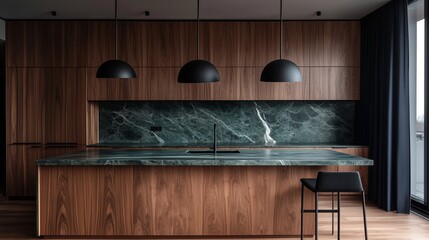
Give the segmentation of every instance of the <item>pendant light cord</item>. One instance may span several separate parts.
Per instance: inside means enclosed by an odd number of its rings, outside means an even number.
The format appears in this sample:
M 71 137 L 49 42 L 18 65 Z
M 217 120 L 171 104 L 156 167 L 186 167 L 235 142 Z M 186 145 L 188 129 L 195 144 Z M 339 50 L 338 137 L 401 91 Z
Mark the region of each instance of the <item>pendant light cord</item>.
M 200 42 L 199 38 L 200 34 L 200 30 L 199 26 L 200 20 L 200 12 L 199 14 L 200 6 L 200 0 L 197 0 L 197 61 L 199 58 Z
M 117 37 L 118 39 L 117 34 L 117 0 L 115 0 L 115 60 L 119 59 L 118 58 L 118 52 L 117 39 L 118 41 Z
M 283 0 L 280 0 L 280 51 L 279 56 L 280 54 L 280 59 L 282 59 L 282 55 L 283 41 Z

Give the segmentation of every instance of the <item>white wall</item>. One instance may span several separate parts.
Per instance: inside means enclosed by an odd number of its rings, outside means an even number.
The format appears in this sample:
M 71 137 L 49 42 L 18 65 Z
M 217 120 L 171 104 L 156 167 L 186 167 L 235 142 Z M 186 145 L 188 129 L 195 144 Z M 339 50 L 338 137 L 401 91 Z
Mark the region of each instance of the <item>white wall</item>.
M 0 38 L 1 40 L 5 40 L 5 22 L 2 20 L 0 20 Z

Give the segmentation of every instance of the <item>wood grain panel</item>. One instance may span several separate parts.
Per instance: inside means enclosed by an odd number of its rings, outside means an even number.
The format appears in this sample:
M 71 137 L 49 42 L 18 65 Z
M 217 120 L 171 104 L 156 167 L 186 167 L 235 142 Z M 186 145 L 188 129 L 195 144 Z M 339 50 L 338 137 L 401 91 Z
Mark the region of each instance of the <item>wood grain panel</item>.
M 257 84 L 259 81 L 261 70 L 261 68 L 247 67 L 233 67 L 235 68 L 220 67 L 218 70 L 222 81 L 214 83 L 206 84 L 210 92 L 209 96 L 210 100 L 256 100 L 256 92 Z
M 324 52 L 325 50 L 323 66 L 360 66 L 360 21 L 325 21 L 324 24 Z
M 44 90 L 46 74 L 44 69 L 38 68 L 9 68 L 6 82 L 7 122 L 7 143 L 43 143 L 44 121 L 44 100 L 45 92 Z
M 99 143 L 99 107 L 98 103 L 94 102 L 87 102 L 86 107 L 86 145 Z
M 302 73 L 303 81 L 298 83 L 286 83 L 264 82 L 256 81 L 257 97 L 258 100 L 310 100 L 310 72 L 309 74 L 310 68 L 308 67 L 300 67 L 301 73 Z
M 311 35 L 309 22 L 305 21 L 285 21 L 283 24 L 283 58 L 292 61 L 299 66 L 309 66 L 310 60 L 310 40 L 312 37 Z
M 6 191 L 8 196 L 36 196 L 37 189 L 36 166 L 36 160 L 40 159 L 42 158 L 43 150 L 41 147 L 34 147 L 27 145 L 8 145 L 6 148 Z
M 6 44 L 6 59 L 7 67 L 43 67 L 50 66 L 52 62 L 52 23 L 49 21 L 6 21 L 6 33 L 8 40 Z
M 215 21 L 211 22 L 202 22 L 200 26 L 201 32 L 200 38 L 201 44 L 201 58 L 209 61 L 218 67 L 243 67 L 247 66 L 253 67 L 257 66 L 262 67 L 272 60 L 279 58 L 279 29 L 278 22 L 254 22 L 248 21 L 244 22 L 230 22 Z
M 86 96 L 85 92 L 86 86 L 86 71 L 82 68 L 55 68 L 53 69 L 47 69 L 46 88 L 45 109 L 45 143 L 68 143 L 85 144 L 85 113 Z
M 143 22 L 129 21 L 129 22 L 119 22 L 119 37 L 120 53 L 119 58 L 125 60 L 131 65 L 135 67 L 180 67 L 189 61 L 196 58 L 196 22 L 182 22 L 178 21 L 164 22 Z
M 77 166 L 69 167 L 49 167 L 39 167 L 39 189 L 40 193 L 39 198 L 39 234 L 44 235 L 90 235 L 94 236 L 109 235 L 131 235 L 133 230 L 132 217 L 133 200 L 132 193 L 132 189 L 129 185 L 133 180 L 133 171 L 132 167 L 120 167 L 116 168 L 106 167 L 81 167 Z
M 310 100 L 360 100 L 360 67 L 311 67 L 310 70 Z
M 202 211 L 202 168 L 194 167 L 157 167 L 153 168 L 139 167 L 135 167 L 134 188 L 134 199 L 136 211 L 134 213 L 135 234 L 140 235 L 144 233 L 152 235 L 202 235 L 202 223 L 201 219 Z
M 53 36 L 51 49 L 52 53 L 52 64 L 49 66 L 56 67 L 86 67 L 88 64 L 86 55 L 88 51 L 88 22 L 84 21 L 52 21 Z M 93 24 L 91 21 L 89 24 Z
M 308 28 L 311 38 L 309 42 L 310 56 L 310 66 L 354 66 L 352 67 L 360 66 L 360 25 L 359 21 L 313 21 L 308 23 Z
M 87 67 L 94 67 L 98 68 L 102 63 L 108 60 L 115 58 L 115 28 L 114 21 L 90 21 L 87 26 L 88 30 L 87 43 L 87 48 L 88 50 L 86 55 L 87 63 Z M 120 46 L 117 47 L 120 48 Z

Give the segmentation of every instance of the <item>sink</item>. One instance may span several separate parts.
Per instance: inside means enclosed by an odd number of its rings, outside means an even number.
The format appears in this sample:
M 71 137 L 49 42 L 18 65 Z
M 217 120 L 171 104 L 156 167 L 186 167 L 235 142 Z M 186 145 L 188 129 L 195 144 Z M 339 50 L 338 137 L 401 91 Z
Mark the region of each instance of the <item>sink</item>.
M 212 150 L 187 150 L 186 153 L 191 154 L 214 154 L 214 151 Z M 240 153 L 240 151 L 238 150 L 220 150 L 216 151 L 216 153 Z

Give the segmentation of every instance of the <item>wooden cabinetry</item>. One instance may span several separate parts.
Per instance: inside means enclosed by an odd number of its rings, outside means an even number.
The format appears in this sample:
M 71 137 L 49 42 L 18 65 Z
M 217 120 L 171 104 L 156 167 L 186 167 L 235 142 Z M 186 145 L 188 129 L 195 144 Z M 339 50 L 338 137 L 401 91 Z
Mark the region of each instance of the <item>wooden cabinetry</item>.
M 90 36 L 88 30 L 88 24 L 92 24 L 91 22 L 83 21 L 52 21 L 52 36 L 51 45 L 47 47 L 51 48 L 52 54 L 52 63 L 47 66 L 58 67 L 83 67 L 87 66 L 87 58 L 86 56 L 88 52 L 88 42 L 87 40 Z
M 262 67 L 271 61 L 279 58 L 279 22 L 257 22 L 247 21 L 237 22 L 229 21 L 225 22 L 219 21 L 202 22 L 200 27 L 201 31 L 200 39 L 201 43 L 201 58 L 209 61 L 218 67 Z
M 8 67 L 40 67 L 49 66 L 52 62 L 52 22 L 48 21 L 6 21 L 6 33 L 7 37 L 6 50 L 7 59 L 6 62 Z
M 310 75 L 310 100 L 360 100 L 360 67 L 311 67 L 309 75 Z
M 142 22 L 133 21 L 129 22 L 119 22 L 119 58 L 126 61 L 131 65 L 135 67 L 181 67 L 189 61 L 196 58 L 196 22 L 183 22 L 177 21 L 165 22 Z
M 7 159 L 6 164 L 6 191 L 8 196 L 36 196 L 37 190 L 37 179 L 36 160 L 43 158 L 43 148 L 39 145 L 30 145 L 24 144 L 22 145 L 8 145 L 6 148 L 6 155 Z
M 310 59 L 309 62 L 310 66 L 314 66 L 318 67 L 322 66 L 337 67 L 339 66 L 344 67 L 353 67 L 360 66 L 360 21 L 313 21 L 311 22 L 307 22 L 307 31 L 309 31 L 311 38 L 309 42 Z
M 7 71 L 8 76 L 6 85 L 7 91 L 6 90 L 7 132 L 7 144 L 22 143 L 37 143 L 41 144 L 43 141 L 44 101 L 45 95 L 44 83 L 46 76 L 45 69 L 35 68 L 9 68 Z
M 86 87 L 86 73 L 85 69 L 77 68 L 54 68 L 52 69 L 47 69 L 46 75 L 45 88 L 46 95 L 45 102 L 45 122 L 44 141 L 46 144 L 55 143 L 64 143 L 85 144 L 85 139 Z

